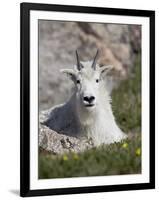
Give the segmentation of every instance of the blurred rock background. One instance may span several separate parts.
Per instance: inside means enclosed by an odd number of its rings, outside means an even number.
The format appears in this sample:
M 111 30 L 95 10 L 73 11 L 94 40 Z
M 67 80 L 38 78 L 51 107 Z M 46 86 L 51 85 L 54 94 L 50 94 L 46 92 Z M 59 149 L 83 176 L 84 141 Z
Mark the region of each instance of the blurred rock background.
M 65 102 L 69 97 L 71 93 L 71 89 L 72 83 L 69 79 L 60 73 L 59 70 L 63 68 L 70 68 L 76 63 L 75 54 L 75 50 L 78 49 L 81 60 L 92 60 L 98 47 L 101 51 L 101 55 L 99 61 L 100 65 L 105 65 L 109 64 L 114 65 L 115 69 L 109 81 L 109 88 L 111 89 L 119 85 L 121 80 L 129 78 L 133 69 L 136 58 L 141 50 L 141 25 L 104 24 L 75 22 L 67 22 L 51 21 L 39 20 L 39 109 L 42 110 L 47 109 L 57 104 Z

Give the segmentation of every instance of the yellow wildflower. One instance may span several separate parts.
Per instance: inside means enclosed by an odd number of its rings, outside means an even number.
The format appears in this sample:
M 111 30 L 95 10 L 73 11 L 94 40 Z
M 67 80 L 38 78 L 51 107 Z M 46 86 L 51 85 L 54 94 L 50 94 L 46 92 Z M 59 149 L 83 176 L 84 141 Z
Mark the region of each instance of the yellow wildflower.
M 80 159 L 78 158 L 80 157 L 76 154 L 74 154 L 73 158 L 76 160 Z
M 141 154 L 141 149 L 139 148 L 137 148 L 135 152 L 137 156 L 140 156 Z
M 67 161 L 68 159 L 67 155 L 64 155 L 63 158 L 64 161 Z
M 125 148 L 129 147 L 128 146 L 128 143 L 124 142 L 126 143 L 123 143 L 122 147 Z

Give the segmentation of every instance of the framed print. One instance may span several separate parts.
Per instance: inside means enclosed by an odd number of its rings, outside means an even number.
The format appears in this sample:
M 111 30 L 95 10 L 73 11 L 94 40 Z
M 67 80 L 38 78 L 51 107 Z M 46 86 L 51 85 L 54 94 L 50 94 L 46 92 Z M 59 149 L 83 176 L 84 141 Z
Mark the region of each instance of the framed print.
M 112 8 L 72 6 L 26 3 L 21 3 L 21 132 L 21 153 L 20 195 L 24 197 L 28 196 L 83 193 L 114 191 L 146 189 L 155 189 L 155 12 L 147 10 L 133 10 Z

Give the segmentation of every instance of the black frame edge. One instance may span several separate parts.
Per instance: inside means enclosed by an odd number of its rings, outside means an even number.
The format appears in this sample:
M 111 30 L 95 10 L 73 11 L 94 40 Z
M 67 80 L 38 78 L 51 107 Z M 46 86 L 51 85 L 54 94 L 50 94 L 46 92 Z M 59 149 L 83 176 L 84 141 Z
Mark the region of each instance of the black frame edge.
M 90 13 L 99 14 L 97 13 L 111 15 L 116 14 L 114 15 L 119 15 L 128 16 L 126 15 L 135 16 L 150 16 L 155 12 L 151 10 L 144 10 L 119 8 L 103 7 L 83 6 L 71 5 L 53 4 L 37 3 L 33 3 L 23 2 L 22 5 L 28 9 L 33 10 L 38 10 L 51 11 L 55 11 L 66 12 L 64 11 L 71 12 L 86 13 Z
M 29 103 L 30 95 L 30 83 L 29 76 L 30 72 L 29 67 L 29 19 L 29 9 L 27 9 L 26 4 L 20 4 L 20 26 L 21 24 L 20 31 L 20 85 L 20 136 L 20 196 L 24 197 L 25 195 L 26 197 L 29 192 L 30 188 L 30 152 L 29 154 L 30 148 L 30 130 L 29 132 L 30 126 L 30 121 L 29 123 L 30 115 L 29 117 L 30 109 L 30 101 Z
M 65 195 L 74 194 L 91 193 L 107 192 L 111 192 L 126 191 L 139 190 L 154 189 L 153 185 L 149 183 L 142 183 L 140 184 L 129 184 L 117 185 L 99 186 L 80 187 L 72 188 L 68 188 L 50 189 L 34 190 L 30 190 L 25 196 L 25 197 L 38 196 L 42 196 L 59 195 Z
M 150 182 L 152 185 L 154 189 L 155 187 L 155 11 L 152 11 L 150 18 L 150 107 L 150 131 L 149 129 L 150 133 Z

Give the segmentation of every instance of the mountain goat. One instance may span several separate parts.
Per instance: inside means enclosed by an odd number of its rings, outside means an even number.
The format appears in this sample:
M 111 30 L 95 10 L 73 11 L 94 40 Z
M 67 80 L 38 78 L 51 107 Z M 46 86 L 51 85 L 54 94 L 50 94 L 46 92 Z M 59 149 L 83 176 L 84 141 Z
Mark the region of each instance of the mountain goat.
M 98 49 L 93 62 L 80 62 L 79 57 L 77 51 L 76 52 L 77 64 L 74 69 L 66 69 L 60 70 L 69 76 L 74 83 L 74 91 L 70 99 L 65 103 L 54 107 L 49 114 L 48 118 L 44 124 L 50 128 L 58 132 L 63 134 L 72 136 L 79 137 L 85 136 L 92 139 L 95 146 L 97 146 L 103 143 L 108 144 L 119 141 L 126 138 L 126 136 L 120 129 L 117 125 L 114 118 L 111 107 L 111 100 L 110 96 L 108 92 L 104 86 L 104 80 L 102 79 L 102 75 L 105 71 L 105 74 L 113 68 L 110 66 L 106 66 L 100 67 L 97 63 L 98 53 Z

